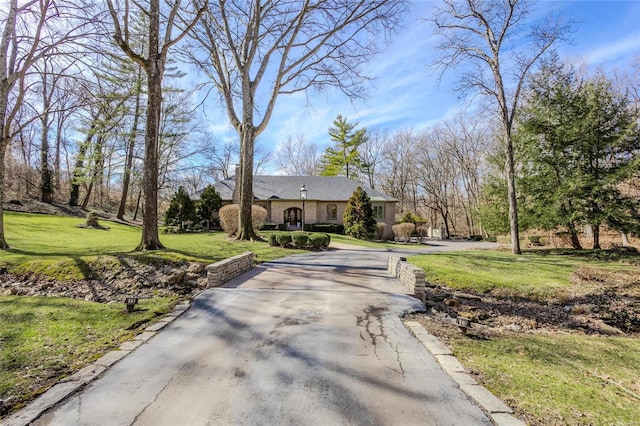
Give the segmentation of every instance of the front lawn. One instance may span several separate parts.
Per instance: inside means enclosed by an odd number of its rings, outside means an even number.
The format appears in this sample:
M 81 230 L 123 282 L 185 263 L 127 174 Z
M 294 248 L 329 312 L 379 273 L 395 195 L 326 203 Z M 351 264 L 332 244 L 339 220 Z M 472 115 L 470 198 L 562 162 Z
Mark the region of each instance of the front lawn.
M 62 378 L 76 371 L 133 336 L 159 315 L 169 311 L 177 298 L 153 297 L 141 300 L 133 313 L 127 313 L 123 303 L 104 304 L 54 297 L 0 296 L 0 401 L 0 416 L 17 408 Z M 144 253 L 132 252 L 142 236 L 140 228 L 101 220 L 100 224 L 109 230 L 78 228 L 85 221 L 78 218 L 36 214 L 4 212 L 6 238 L 12 249 L 0 251 L 0 274 L 9 272 L 23 277 L 17 280 L 29 283 L 34 275 L 42 282 L 61 282 L 71 286 L 84 279 L 95 279 L 94 272 L 122 268 L 123 259 L 133 258 L 142 262 L 159 266 L 166 261 L 189 261 L 212 263 L 248 251 L 254 252 L 256 261 L 262 262 L 301 252 L 269 246 L 267 242 L 234 242 L 222 233 L 161 234 L 160 239 L 168 249 Z
M 453 350 L 454 354 L 467 369 L 475 373 L 474 377 L 516 411 L 516 415 L 530 425 L 638 425 L 640 401 L 640 339 L 625 337 L 611 337 L 559 334 L 551 335 L 502 334 L 488 335 L 481 333 L 473 333 L 467 336 L 463 335 L 454 327 L 445 327 L 430 320 L 420 321 Z
M 640 261 L 640 256 L 627 256 L 615 261 L 599 260 L 595 254 L 582 256 L 565 254 L 557 254 L 532 251 L 516 256 L 504 251 L 490 250 L 438 253 L 410 257 L 407 261 L 425 270 L 426 280 L 455 289 L 467 289 L 479 292 L 489 292 L 514 296 L 544 298 L 570 286 L 570 275 L 582 267 L 588 267 L 621 272 L 639 270 L 628 262 Z
M 416 317 L 428 330 L 449 345 L 455 354 L 476 379 L 514 409 L 517 416 L 531 425 L 639 425 L 640 389 L 640 343 L 638 329 L 640 285 L 639 254 L 627 253 L 621 256 L 605 252 L 530 252 L 519 256 L 497 251 L 467 251 L 451 253 L 436 253 L 408 258 L 410 262 L 425 269 L 428 281 L 478 295 L 480 299 L 451 299 L 447 308 Z M 457 313 L 465 312 L 480 322 L 464 334 L 453 324 L 445 320 L 447 309 Z M 628 336 L 618 330 L 619 337 L 606 336 L 606 323 L 622 327 L 627 324 Z M 609 323 L 607 318 L 619 321 Z
M 158 316 L 170 312 L 177 299 L 167 298 L 157 298 L 141 300 L 132 314 L 127 312 L 124 304 L 102 304 L 65 298 L 10 296 L 0 296 L 0 399 L 7 401 L 0 408 L 0 415 L 25 403 L 64 377 L 69 375 L 131 338 Z
M 72 280 L 88 278 L 89 267 L 99 256 L 134 256 L 143 260 L 147 258 L 174 261 L 184 260 L 211 263 L 248 251 L 254 252 L 256 261 L 262 262 L 271 260 L 299 252 L 270 246 L 265 242 L 234 242 L 223 233 L 161 234 L 160 239 L 168 249 L 145 253 L 131 252 L 139 242 L 141 235 L 141 228 L 107 221 L 100 221 L 101 225 L 109 226 L 109 230 L 78 228 L 77 225 L 84 223 L 84 219 L 46 215 L 4 212 L 6 239 L 12 249 L 1 251 L 0 268 L 15 274 L 25 274 L 32 273 L 58 280 Z

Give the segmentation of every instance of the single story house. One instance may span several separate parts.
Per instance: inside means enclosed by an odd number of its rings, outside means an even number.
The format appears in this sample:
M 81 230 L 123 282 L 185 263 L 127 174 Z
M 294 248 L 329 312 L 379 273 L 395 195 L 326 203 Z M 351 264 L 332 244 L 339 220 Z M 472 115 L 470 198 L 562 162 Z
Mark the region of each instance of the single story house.
M 342 219 L 349 199 L 359 185 L 369 196 L 371 200 L 375 219 L 386 224 L 385 232 L 387 236 L 392 235 L 392 227 L 395 222 L 395 208 L 397 200 L 379 191 L 345 177 L 313 176 L 278 176 L 256 175 L 253 180 L 254 198 L 254 204 L 264 207 L 267 212 L 267 222 L 286 225 L 286 229 L 300 229 L 302 225 L 302 210 L 301 189 L 303 185 L 306 190 L 306 199 L 304 203 L 304 224 L 343 224 Z M 238 191 L 236 191 L 236 176 L 232 176 L 213 185 L 220 195 L 224 204 L 238 203 Z

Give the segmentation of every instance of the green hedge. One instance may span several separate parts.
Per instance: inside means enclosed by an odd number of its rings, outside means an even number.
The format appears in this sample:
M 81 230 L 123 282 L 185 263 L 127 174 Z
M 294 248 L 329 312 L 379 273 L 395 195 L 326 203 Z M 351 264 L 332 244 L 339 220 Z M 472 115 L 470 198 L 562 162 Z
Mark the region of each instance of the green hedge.
M 313 232 L 325 233 L 344 234 L 344 226 L 340 224 L 322 223 L 316 224 L 311 224 L 310 229 Z
M 292 240 L 294 247 L 300 249 L 306 247 L 308 242 L 309 237 L 308 237 L 307 233 L 301 231 L 297 231 L 292 233 Z
M 293 232 L 280 232 L 269 234 L 268 241 L 270 246 L 280 246 L 285 248 L 294 247 L 298 249 L 309 248 L 309 249 L 318 250 L 326 248 L 329 246 L 331 239 L 329 235 L 324 233 L 308 233 L 300 231 L 295 231 Z
M 291 233 L 281 233 L 277 234 L 276 239 L 279 245 L 284 248 L 291 244 L 292 240 L 292 236 Z

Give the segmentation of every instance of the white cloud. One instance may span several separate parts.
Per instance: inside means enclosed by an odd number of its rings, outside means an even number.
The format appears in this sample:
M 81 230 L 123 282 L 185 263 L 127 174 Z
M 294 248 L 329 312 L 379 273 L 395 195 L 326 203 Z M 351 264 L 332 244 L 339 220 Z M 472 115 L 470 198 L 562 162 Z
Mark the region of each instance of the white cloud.
M 640 53 L 640 32 L 636 32 L 622 39 L 614 41 L 614 42 L 599 46 L 594 49 L 587 52 L 586 57 L 589 63 L 597 65 L 621 61 L 619 60 L 627 61 L 634 56 Z

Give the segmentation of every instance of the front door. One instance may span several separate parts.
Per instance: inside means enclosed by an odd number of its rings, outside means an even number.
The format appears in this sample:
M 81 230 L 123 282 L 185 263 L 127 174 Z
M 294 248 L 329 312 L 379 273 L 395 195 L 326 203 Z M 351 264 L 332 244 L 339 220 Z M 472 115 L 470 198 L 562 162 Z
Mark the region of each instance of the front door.
M 302 209 L 293 207 L 295 208 L 289 208 L 284 211 L 284 222 L 286 226 L 286 229 L 301 229 Z

